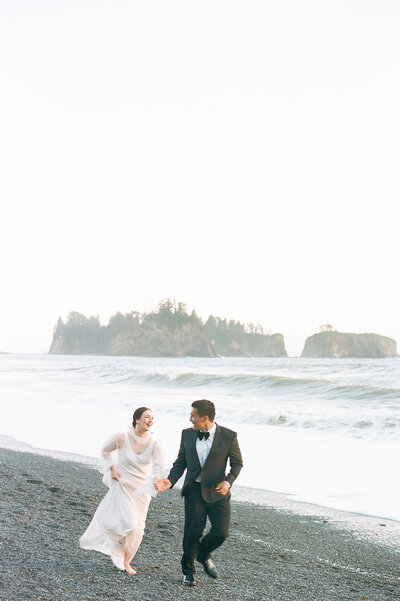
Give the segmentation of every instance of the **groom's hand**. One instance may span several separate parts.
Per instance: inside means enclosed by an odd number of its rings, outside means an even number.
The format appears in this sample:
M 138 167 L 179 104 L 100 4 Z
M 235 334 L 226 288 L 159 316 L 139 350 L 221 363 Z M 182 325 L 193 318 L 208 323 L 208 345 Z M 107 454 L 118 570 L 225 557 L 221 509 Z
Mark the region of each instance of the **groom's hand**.
M 230 484 L 226 481 L 225 481 L 218 483 L 216 486 L 216 492 L 222 496 L 226 496 L 228 493 L 230 489 Z
M 155 483 L 155 487 L 158 492 L 161 493 L 170 488 L 171 488 L 172 484 L 169 479 L 165 478 L 166 479 L 159 480 L 159 481 Z

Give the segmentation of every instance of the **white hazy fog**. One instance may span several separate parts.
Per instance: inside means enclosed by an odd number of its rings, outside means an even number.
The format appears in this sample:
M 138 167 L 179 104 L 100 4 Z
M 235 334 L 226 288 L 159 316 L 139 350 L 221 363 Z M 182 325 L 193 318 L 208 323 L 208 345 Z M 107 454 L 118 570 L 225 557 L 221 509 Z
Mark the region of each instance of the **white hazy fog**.
M 236 1 L 70 0 L 46 1 L 0 0 L 1 205 L 0 238 L 1 273 L 0 350 L 14 352 L 48 352 L 56 319 L 72 310 L 99 316 L 104 324 L 115 311 L 152 310 L 162 298 L 171 297 L 186 303 L 205 319 L 209 314 L 262 324 L 265 329 L 283 333 L 289 355 L 300 355 L 305 339 L 327 321 L 340 331 L 375 332 L 400 340 L 400 288 L 397 275 L 400 142 L 400 5 L 398 1 Z

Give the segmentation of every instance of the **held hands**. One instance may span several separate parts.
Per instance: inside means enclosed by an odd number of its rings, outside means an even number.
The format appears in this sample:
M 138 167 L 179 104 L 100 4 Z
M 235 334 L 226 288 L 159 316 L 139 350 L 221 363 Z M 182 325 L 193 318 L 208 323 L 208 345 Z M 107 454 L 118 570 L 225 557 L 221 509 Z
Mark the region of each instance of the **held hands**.
M 230 489 L 230 485 L 227 481 L 223 481 L 219 483 L 218 483 L 215 488 L 216 492 L 222 496 L 226 496 L 228 493 Z
M 162 479 L 155 481 L 154 485 L 159 494 L 170 488 L 172 485 L 169 479 L 165 478 L 166 479 Z M 230 489 L 230 485 L 227 481 L 223 481 L 216 485 L 216 492 L 222 496 L 226 496 Z
M 111 472 L 111 478 L 115 480 L 120 480 L 121 478 L 121 476 L 117 471 L 114 466 L 111 466 L 110 470 Z
M 172 485 L 169 479 L 165 478 L 166 479 L 161 479 L 155 482 L 156 483 L 154 485 L 159 494 L 160 493 L 161 493 L 170 488 L 171 488 Z

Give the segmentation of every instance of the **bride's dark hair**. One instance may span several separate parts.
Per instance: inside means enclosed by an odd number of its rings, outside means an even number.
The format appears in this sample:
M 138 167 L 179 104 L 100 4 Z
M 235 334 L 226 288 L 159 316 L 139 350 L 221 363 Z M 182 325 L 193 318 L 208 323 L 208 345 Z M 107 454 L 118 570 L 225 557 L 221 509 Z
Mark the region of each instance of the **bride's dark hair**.
M 136 423 L 141 417 L 143 413 L 147 410 L 152 411 L 147 407 L 139 407 L 134 411 L 133 415 L 132 424 L 134 428 L 136 424 Z

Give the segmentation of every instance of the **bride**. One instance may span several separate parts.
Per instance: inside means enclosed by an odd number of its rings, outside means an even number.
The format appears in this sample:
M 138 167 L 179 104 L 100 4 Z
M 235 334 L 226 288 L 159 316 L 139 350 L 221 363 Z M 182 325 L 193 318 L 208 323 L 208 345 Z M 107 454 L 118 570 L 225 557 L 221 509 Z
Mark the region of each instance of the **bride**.
M 115 435 L 103 447 L 100 458 L 101 470 L 104 474 L 103 481 L 110 489 L 100 503 L 86 531 L 79 539 L 80 545 L 83 549 L 95 550 L 111 556 L 112 561 L 117 568 L 133 575 L 137 572 L 129 565 L 140 545 L 144 533 L 145 521 L 151 497 L 157 494 L 154 483 L 163 477 L 162 449 L 150 431 L 154 421 L 153 414 L 148 407 L 140 407 L 134 411 L 132 427 L 129 432 Z

